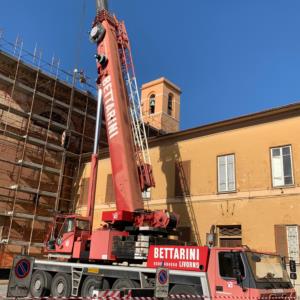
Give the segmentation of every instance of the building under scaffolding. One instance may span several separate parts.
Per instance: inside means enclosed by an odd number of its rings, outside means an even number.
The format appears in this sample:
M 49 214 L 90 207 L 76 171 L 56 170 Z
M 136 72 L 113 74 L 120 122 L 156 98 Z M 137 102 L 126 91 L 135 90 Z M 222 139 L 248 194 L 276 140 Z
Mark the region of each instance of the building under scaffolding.
M 53 59 L 51 63 L 44 62 L 39 51 L 32 54 L 23 49 L 23 44 L 19 39 L 14 45 L 0 37 L 0 212 L 0 268 L 9 267 L 13 255 L 26 249 L 30 254 L 37 254 L 41 253 L 46 232 L 53 219 L 53 214 L 57 212 L 69 212 L 74 211 L 75 184 L 80 175 L 80 167 L 84 160 L 83 156 L 89 158 L 87 154 L 92 151 L 96 109 L 96 102 L 94 97 L 95 87 L 79 73 L 75 71 L 72 75 L 60 69 L 59 62 Z
M 42 253 L 44 239 L 52 222 L 54 213 L 68 213 L 73 212 L 84 195 L 80 195 L 78 191 L 83 192 L 82 173 L 84 169 L 84 164 L 89 160 L 93 147 L 96 116 L 96 87 L 82 72 L 74 71 L 72 74 L 62 70 L 57 59 L 53 58 L 51 63 L 44 61 L 41 52 L 36 48 L 32 54 L 23 48 L 23 43 L 18 37 L 15 43 L 11 43 L 5 40 L 0 32 L 0 268 L 6 268 L 11 266 L 13 256 L 24 251 L 32 255 L 38 255 Z M 146 134 L 151 137 L 161 135 L 168 131 L 166 125 L 149 115 L 146 121 Z M 104 149 L 104 156 L 107 150 L 107 142 L 105 126 L 102 121 L 100 136 L 100 149 Z M 157 108 L 161 101 L 157 98 Z M 144 106 L 144 113 L 148 115 Z

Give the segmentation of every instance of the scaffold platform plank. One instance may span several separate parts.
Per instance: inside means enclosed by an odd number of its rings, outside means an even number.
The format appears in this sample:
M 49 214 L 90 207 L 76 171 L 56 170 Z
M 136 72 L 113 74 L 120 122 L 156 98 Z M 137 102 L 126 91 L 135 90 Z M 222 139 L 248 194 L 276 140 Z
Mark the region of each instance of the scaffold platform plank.
M 34 163 L 29 161 L 19 160 L 18 159 L 18 164 L 28 168 L 36 169 L 45 171 L 51 173 L 59 175 L 60 173 L 60 169 L 57 169 L 41 165 L 41 164 Z
M 45 122 L 43 123 L 49 124 L 50 122 L 50 126 L 53 128 L 56 128 L 54 127 L 64 130 L 68 129 L 66 128 L 68 127 L 62 124 L 49 119 L 50 118 L 47 118 L 37 114 L 32 114 L 31 116 L 33 120 L 38 121 Z
M 56 145 L 52 143 L 47 142 L 37 138 L 32 137 L 28 135 L 24 135 L 23 138 L 26 139 L 31 144 L 39 146 L 45 146 L 49 149 L 57 151 L 64 151 L 64 148 L 60 146 Z
M 14 218 L 25 219 L 32 220 L 34 219 L 38 221 L 48 222 L 52 222 L 53 220 L 53 218 L 49 217 L 47 217 L 39 215 L 30 214 L 26 213 L 22 213 L 10 211 L 2 211 L 0 214 L 2 216 L 13 216 Z
M 30 243 L 29 241 L 15 240 L 11 239 L 7 240 L 8 239 L 2 239 L 0 242 L 0 244 L 3 244 L 14 245 L 31 247 L 42 248 L 44 247 L 44 243 L 35 243 L 37 242 Z
M 38 191 L 38 189 L 36 189 L 29 187 L 18 185 L 13 185 L 9 187 L 11 188 L 9 189 L 14 190 L 31 194 L 38 194 L 42 196 L 52 197 L 56 198 L 57 197 L 57 193 L 45 191 Z
M 13 107 L 8 107 L 10 106 L 3 104 L 5 103 L 0 103 L 0 108 L 1 110 L 9 112 L 22 117 L 28 117 L 29 115 L 30 114 L 21 110 L 19 110 Z
M 70 107 L 70 105 L 65 103 L 61 101 L 51 97 L 39 91 L 35 91 L 35 94 L 40 97 L 51 102 L 54 101 L 55 103 L 56 104 L 67 109 L 71 108 Z M 31 94 L 34 93 L 34 89 L 27 86 L 22 83 L 18 82 L 17 81 L 15 85 L 22 90 L 31 93 Z M 4 81 L 7 83 L 13 84 L 14 82 L 14 80 L 1 74 L 0 75 L 0 80 Z M 81 115 L 85 115 L 85 112 L 77 108 L 73 108 L 72 110 L 77 113 Z M 92 115 L 87 113 L 87 117 L 93 120 L 96 120 L 96 117 Z
M 46 146 L 47 149 L 56 151 L 61 152 L 63 152 L 65 149 L 62 147 L 58 145 L 52 143 L 46 142 L 40 139 L 32 137 L 28 135 L 20 135 L 10 131 L 2 129 L 0 129 L 0 134 L 2 134 L 6 136 L 20 141 L 25 141 L 27 138 L 27 142 L 33 145 L 40 146 Z M 70 156 L 76 156 L 76 154 L 70 154 Z

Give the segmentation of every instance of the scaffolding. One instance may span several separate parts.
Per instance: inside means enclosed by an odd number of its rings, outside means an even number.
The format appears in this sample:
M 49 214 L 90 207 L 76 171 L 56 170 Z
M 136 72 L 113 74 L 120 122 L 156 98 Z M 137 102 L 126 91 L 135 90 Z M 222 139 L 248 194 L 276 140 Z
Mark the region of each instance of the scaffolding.
M 69 72 L 63 71 L 60 67 L 60 61 L 53 57 L 50 64 L 42 59 L 42 53 L 36 46 L 33 53 L 24 49 L 22 40 L 18 37 L 15 43 L 6 42 L 0 30 L 0 254 L 1 260 L 0 267 L 9 267 L 12 254 L 19 253 L 24 247 L 28 254 L 40 254 L 46 233 L 55 213 L 68 213 L 74 211 L 76 201 L 74 187 L 79 181 L 81 166 L 92 151 L 93 146 L 96 110 L 95 85 L 90 83 L 89 78 L 83 78 L 83 73 L 76 70 Z

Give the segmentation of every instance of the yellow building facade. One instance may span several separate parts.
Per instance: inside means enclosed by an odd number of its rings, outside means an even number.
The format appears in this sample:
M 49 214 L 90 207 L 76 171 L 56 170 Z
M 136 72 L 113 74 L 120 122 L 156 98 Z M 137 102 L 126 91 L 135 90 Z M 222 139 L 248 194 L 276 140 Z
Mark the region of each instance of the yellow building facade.
M 220 246 L 231 246 L 246 245 L 259 251 L 277 252 L 295 259 L 299 264 L 299 235 L 298 224 L 300 224 L 300 140 L 299 136 L 300 120 L 300 103 L 290 105 L 182 131 L 175 132 L 150 139 L 149 146 L 156 186 L 144 194 L 145 207 L 153 210 L 166 209 L 180 214 L 179 230 L 182 234 L 181 239 L 195 241 L 202 245 L 206 244 L 207 235 L 210 231 L 214 233 L 215 243 Z M 95 228 L 100 224 L 102 211 L 115 209 L 109 153 L 103 151 L 99 160 L 94 223 Z M 88 181 L 90 165 L 86 164 L 83 170 L 77 194 L 77 211 L 84 214 L 86 209 Z

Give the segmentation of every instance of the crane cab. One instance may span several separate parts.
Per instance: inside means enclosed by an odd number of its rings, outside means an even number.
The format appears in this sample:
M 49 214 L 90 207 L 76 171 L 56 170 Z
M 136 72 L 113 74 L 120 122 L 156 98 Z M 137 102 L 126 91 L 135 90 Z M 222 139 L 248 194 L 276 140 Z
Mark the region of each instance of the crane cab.
M 58 215 L 55 220 L 46 241 L 46 251 L 49 253 L 56 253 L 70 255 L 74 258 L 77 258 L 78 254 L 78 251 L 84 250 L 84 247 L 90 235 L 90 227 L 89 218 L 77 215 Z

